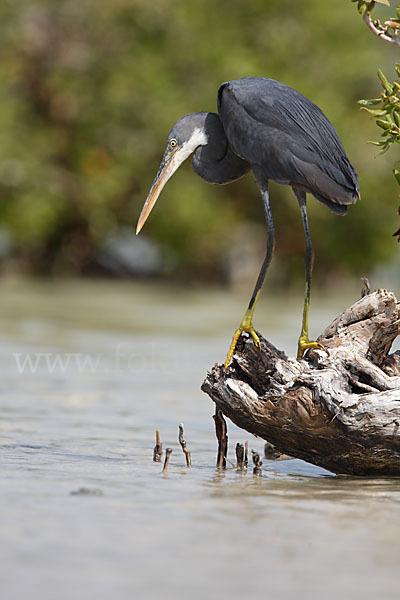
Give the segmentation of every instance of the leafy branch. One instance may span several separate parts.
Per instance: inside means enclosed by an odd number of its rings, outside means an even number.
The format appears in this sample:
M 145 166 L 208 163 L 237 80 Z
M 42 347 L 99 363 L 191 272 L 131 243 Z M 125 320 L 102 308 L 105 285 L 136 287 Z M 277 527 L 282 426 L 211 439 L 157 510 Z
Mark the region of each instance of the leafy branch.
M 387 0 L 375 0 L 371 1 L 367 0 L 352 0 L 352 2 L 358 2 L 358 12 L 363 15 L 363 19 L 367 26 L 372 32 L 373 34 L 387 42 L 394 44 L 400 47 L 400 40 L 398 36 L 400 28 L 400 7 L 396 7 L 396 17 L 393 17 L 386 21 L 382 24 L 379 19 L 372 20 L 371 13 L 377 3 L 378 4 L 385 5 L 390 7 L 390 2 Z
M 359 100 L 361 107 L 375 117 L 377 117 L 376 124 L 383 130 L 381 135 L 382 139 L 378 141 L 372 141 L 371 143 L 381 148 L 380 153 L 386 152 L 393 143 L 400 143 L 400 64 L 396 62 L 395 68 L 398 78 L 391 84 L 381 70 L 378 70 L 378 75 L 383 89 L 380 98 L 363 100 Z M 372 106 L 377 108 L 368 108 Z
M 386 152 L 394 143 L 400 143 L 400 64 L 396 62 L 394 66 L 398 79 L 391 84 L 380 68 L 378 74 L 382 87 L 382 92 L 380 98 L 359 101 L 363 109 L 367 111 L 376 118 L 376 124 L 383 130 L 381 134 L 381 140 L 369 142 L 381 148 L 379 154 Z M 358 12 L 363 15 L 364 21 L 373 34 L 386 42 L 400 46 L 399 31 L 400 33 L 400 6 L 396 6 L 396 17 L 392 17 L 382 24 L 379 19 L 372 20 L 371 13 L 377 3 L 390 7 L 390 2 L 387 0 L 351 0 L 358 3 Z M 394 167 L 393 174 L 400 187 L 400 173 L 398 169 Z M 392 235 L 400 241 L 400 228 Z M 397 214 L 400 214 L 400 206 Z M 376 108 L 368 108 L 372 106 Z

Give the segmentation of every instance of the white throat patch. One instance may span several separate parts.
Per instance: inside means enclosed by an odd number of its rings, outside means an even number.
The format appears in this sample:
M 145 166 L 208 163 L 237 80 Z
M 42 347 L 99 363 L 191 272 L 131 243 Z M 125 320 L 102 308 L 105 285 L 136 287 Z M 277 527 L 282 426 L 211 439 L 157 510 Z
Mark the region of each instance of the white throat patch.
M 183 144 L 181 148 L 179 153 L 183 160 L 196 150 L 197 147 L 208 144 L 208 139 L 204 131 L 198 128 L 196 128 L 193 133 L 189 140 Z

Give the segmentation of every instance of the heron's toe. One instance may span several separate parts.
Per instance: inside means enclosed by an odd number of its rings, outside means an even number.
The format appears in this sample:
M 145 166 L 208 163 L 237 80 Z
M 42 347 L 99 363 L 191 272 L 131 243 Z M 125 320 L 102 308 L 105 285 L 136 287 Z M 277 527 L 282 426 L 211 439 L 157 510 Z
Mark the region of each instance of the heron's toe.
M 307 338 L 309 337 L 304 336 L 300 336 L 298 343 L 298 347 L 297 358 L 302 358 L 305 352 L 310 349 L 317 349 L 325 351 L 327 354 L 327 351 L 321 344 L 316 341 L 312 341 Z
M 254 343 L 255 344 L 257 348 L 261 350 L 261 345 L 259 337 L 256 332 L 254 328 L 253 327 L 249 330 L 243 330 L 250 334 L 253 339 Z
M 236 331 L 233 336 L 232 342 L 225 361 L 224 366 L 226 369 L 229 365 L 232 357 L 235 351 L 236 345 L 239 338 L 243 332 L 248 333 L 253 339 L 254 343 L 258 349 L 261 349 L 260 339 L 253 326 L 251 320 L 245 317 L 242 322 L 240 326 Z

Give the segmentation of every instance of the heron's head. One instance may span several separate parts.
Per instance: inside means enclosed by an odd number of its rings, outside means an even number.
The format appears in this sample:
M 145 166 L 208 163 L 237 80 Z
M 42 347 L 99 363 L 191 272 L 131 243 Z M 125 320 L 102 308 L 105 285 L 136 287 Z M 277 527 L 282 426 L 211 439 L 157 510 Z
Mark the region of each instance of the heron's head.
M 207 144 L 207 136 L 204 125 L 207 113 L 193 113 L 183 117 L 176 122 L 170 131 L 161 164 L 140 215 L 136 230 L 136 235 L 140 232 L 163 188 L 167 182 L 183 162 L 199 147 Z

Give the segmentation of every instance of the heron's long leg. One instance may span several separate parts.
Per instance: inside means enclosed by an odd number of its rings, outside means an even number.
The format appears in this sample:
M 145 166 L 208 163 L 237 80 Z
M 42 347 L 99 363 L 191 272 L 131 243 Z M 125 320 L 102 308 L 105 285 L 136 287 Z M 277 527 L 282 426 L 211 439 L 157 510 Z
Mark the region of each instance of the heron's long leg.
M 225 369 L 228 365 L 235 350 L 236 344 L 240 336 L 244 332 L 250 333 L 257 347 L 260 347 L 260 341 L 252 322 L 253 315 L 255 308 L 272 256 L 275 246 L 275 233 L 273 219 L 269 200 L 268 185 L 266 180 L 260 178 L 260 180 L 256 179 L 260 187 L 263 200 L 268 232 L 267 246 L 266 255 L 259 274 L 257 280 L 252 296 L 245 314 L 239 327 L 234 334 L 232 341 L 225 363 Z
M 298 201 L 300 207 L 303 223 L 306 241 L 305 262 L 306 275 L 305 294 L 301 333 L 298 342 L 298 348 L 297 357 L 301 358 L 306 350 L 312 348 L 322 349 L 322 346 L 317 342 L 309 340 L 308 333 L 308 322 L 311 286 L 314 257 L 314 253 L 309 228 L 306 204 L 306 192 L 293 189 Z

